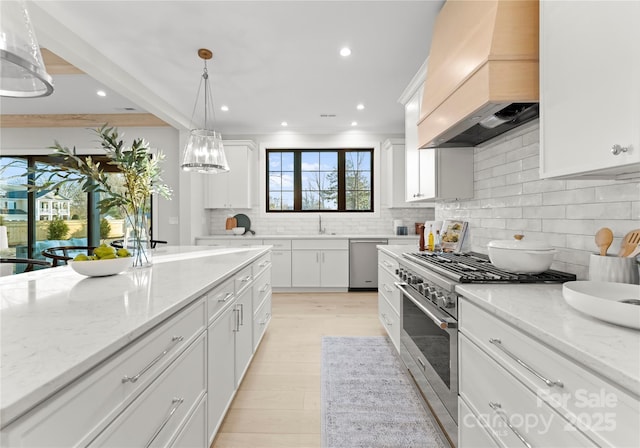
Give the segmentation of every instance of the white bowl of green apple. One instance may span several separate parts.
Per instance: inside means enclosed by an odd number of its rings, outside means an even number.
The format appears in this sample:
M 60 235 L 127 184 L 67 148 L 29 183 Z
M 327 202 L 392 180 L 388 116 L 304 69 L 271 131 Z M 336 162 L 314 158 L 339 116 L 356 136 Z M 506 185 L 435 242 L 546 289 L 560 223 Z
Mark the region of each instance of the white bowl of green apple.
M 93 277 L 116 275 L 124 271 L 132 265 L 132 258 L 130 253 L 125 249 L 116 249 L 110 246 L 102 245 L 94 249 L 93 255 L 89 256 L 84 254 L 79 254 L 73 260 L 67 261 L 73 270 L 82 275 Z

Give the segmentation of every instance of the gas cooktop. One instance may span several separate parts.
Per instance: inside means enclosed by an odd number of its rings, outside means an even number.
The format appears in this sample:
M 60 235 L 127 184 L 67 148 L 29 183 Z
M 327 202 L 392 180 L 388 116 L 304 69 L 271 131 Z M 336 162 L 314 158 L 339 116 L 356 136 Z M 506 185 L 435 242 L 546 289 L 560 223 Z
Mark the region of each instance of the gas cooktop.
M 486 255 L 474 252 L 462 253 L 447 253 L 416 252 L 402 254 L 405 258 L 425 268 L 436 272 L 450 279 L 463 283 L 561 283 L 576 280 L 576 276 L 573 274 L 552 270 L 537 274 L 516 274 L 505 271 L 496 267 L 491 263 Z

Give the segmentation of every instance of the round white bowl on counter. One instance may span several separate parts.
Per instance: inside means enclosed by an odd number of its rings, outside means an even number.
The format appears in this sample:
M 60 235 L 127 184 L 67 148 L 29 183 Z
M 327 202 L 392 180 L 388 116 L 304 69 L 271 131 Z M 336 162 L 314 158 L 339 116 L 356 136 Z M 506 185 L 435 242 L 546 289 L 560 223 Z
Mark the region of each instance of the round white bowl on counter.
M 497 267 L 513 273 L 524 274 L 537 274 L 545 271 L 549 269 L 552 263 L 557 250 L 542 241 L 525 241 L 521 238 L 512 240 L 496 240 L 488 243 L 488 250 L 490 261 Z
M 68 261 L 68 263 L 74 271 L 82 275 L 92 277 L 96 277 L 114 275 L 118 274 L 124 271 L 132 265 L 133 257 L 118 257 L 111 259 L 78 261 Z

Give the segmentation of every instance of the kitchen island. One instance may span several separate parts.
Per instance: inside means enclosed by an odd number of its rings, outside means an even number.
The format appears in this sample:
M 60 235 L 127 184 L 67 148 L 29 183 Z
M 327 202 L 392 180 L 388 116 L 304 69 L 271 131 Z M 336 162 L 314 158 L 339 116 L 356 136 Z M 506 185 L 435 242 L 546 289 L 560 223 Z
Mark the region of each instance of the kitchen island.
M 0 278 L 0 307 L 2 370 L 0 381 L 2 446 L 33 445 L 36 438 L 30 439 L 33 428 L 52 421 L 47 446 L 69 446 L 91 442 L 103 432 L 110 422 L 125 414 L 145 388 L 150 389 L 174 368 L 179 369 L 182 358 L 195 360 L 194 382 L 203 386 L 194 396 L 194 403 L 183 406 L 184 419 L 206 413 L 199 410 L 206 405 L 207 389 L 211 386 L 206 376 L 207 329 L 215 324 L 215 319 L 227 312 L 239 317 L 231 323 L 238 326 L 229 334 L 240 333 L 240 313 L 235 303 L 243 301 L 243 326 L 246 314 L 248 334 L 248 353 L 245 365 L 230 366 L 234 388 L 240 382 L 261 334 L 254 331 L 253 318 L 261 318 L 261 329 L 265 328 L 270 316 L 270 289 L 268 280 L 257 282 L 270 276 L 270 247 L 238 248 L 193 247 L 165 247 L 154 252 L 153 267 L 129 270 L 116 276 L 87 278 L 66 266 Z M 105 398 L 97 410 L 82 402 L 83 394 L 94 399 Z M 165 428 L 167 442 L 181 437 L 178 424 L 173 432 Z M 56 427 L 65 424 L 57 432 L 67 432 L 78 439 L 56 439 Z M 63 419 L 77 418 L 87 426 L 74 432 L 74 422 Z M 201 439 L 208 439 L 217 428 L 205 428 Z M 81 413 L 103 414 L 83 422 Z M 269 312 L 258 315 L 258 306 L 266 307 L 267 298 Z M 108 389 L 102 382 L 108 377 L 113 380 L 112 389 Z M 118 440 L 103 436 L 106 444 Z M 224 411 L 231 398 L 225 396 Z M 116 397 L 100 397 L 108 392 Z

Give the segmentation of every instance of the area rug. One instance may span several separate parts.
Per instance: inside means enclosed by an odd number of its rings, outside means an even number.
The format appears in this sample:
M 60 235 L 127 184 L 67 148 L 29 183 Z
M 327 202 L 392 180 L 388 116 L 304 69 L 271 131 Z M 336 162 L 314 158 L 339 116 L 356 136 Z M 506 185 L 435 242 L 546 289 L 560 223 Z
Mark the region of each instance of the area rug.
M 372 337 L 322 337 L 322 447 L 329 448 L 441 448 L 446 447 L 420 400 L 406 371 L 395 353 L 395 348 L 387 337 L 376 336 Z

